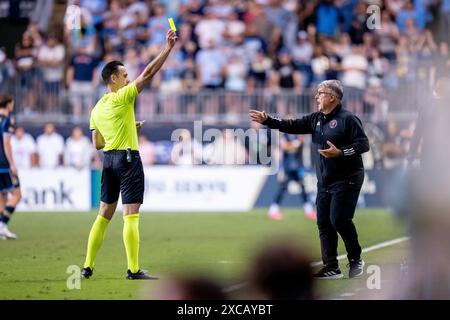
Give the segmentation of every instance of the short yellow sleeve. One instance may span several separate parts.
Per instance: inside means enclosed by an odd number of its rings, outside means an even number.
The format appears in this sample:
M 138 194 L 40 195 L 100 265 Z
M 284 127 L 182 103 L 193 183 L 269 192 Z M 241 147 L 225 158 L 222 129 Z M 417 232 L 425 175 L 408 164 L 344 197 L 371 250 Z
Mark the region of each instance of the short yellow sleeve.
M 96 130 L 97 130 L 97 127 L 94 120 L 93 113 L 91 113 L 90 120 L 90 129 L 91 131 Z
M 134 102 L 134 100 L 138 94 L 138 90 L 135 83 L 131 81 L 131 83 L 122 88 L 117 91 L 116 96 L 117 100 L 126 105 Z

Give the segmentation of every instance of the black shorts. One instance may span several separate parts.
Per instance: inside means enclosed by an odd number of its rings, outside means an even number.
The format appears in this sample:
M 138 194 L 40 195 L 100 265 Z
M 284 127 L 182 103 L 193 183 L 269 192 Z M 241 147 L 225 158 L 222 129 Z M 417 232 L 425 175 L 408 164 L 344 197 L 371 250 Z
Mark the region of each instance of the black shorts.
M 3 172 L 5 173 L 0 173 L 0 192 L 6 192 L 10 191 L 15 188 L 14 187 L 13 180 L 10 172 Z
M 143 203 L 145 181 L 143 167 L 138 151 L 131 151 L 131 161 L 127 162 L 127 152 L 124 150 L 113 150 L 105 152 L 101 183 L 101 201 L 110 204 L 118 201 L 119 193 L 122 195 L 122 204 Z

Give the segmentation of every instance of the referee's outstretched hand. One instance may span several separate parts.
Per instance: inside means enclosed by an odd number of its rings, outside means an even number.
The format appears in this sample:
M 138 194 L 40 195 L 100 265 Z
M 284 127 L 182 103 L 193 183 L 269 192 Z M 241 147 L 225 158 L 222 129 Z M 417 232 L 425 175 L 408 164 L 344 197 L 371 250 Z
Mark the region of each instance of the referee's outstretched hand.
M 171 29 L 170 28 L 167 32 L 166 37 L 167 44 L 172 48 L 175 44 L 178 38 L 177 37 L 176 32 Z
M 268 115 L 264 112 L 266 111 L 250 110 L 249 113 L 250 118 L 254 121 L 262 124 L 262 123 L 268 119 Z

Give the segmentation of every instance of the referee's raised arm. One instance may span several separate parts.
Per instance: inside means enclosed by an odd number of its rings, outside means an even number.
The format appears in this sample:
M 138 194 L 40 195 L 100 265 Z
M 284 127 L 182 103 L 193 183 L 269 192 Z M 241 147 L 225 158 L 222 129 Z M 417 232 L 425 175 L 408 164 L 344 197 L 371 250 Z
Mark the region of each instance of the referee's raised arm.
M 141 74 L 137 78 L 134 82 L 135 82 L 137 88 L 139 93 L 142 91 L 152 78 L 160 69 L 163 65 L 174 46 L 177 40 L 176 32 L 172 30 L 169 30 L 166 35 L 167 43 L 165 47 L 156 58 L 149 63 Z

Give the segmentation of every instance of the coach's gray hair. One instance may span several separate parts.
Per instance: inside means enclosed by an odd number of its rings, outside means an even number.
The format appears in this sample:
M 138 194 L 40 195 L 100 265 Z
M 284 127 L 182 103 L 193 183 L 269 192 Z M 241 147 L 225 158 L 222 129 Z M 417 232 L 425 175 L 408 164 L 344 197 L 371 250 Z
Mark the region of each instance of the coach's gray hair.
M 331 90 L 336 97 L 340 100 L 342 100 L 344 92 L 343 87 L 340 81 L 338 80 L 325 80 L 318 85 L 318 87 L 325 87 Z

